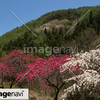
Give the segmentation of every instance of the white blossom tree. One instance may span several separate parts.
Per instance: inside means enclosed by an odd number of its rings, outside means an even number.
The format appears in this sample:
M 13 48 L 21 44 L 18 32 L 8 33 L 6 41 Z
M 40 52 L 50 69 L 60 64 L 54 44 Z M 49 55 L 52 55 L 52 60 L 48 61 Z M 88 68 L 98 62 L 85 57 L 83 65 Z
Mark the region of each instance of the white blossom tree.
M 74 55 L 73 57 L 74 58 L 68 61 L 70 62 L 65 63 L 63 66 L 63 70 L 60 71 L 62 72 L 67 71 L 65 70 L 69 68 L 69 72 L 70 71 L 75 71 L 74 70 L 75 67 L 72 70 L 71 68 L 72 66 L 76 66 L 77 66 L 77 65 L 81 67 L 81 70 L 83 70 L 83 73 L 78 75 L 77 76 L 74 72 L 72 72 L 72 74 L 74 73 L 74 75 L 74 76 L 68 79 L 63 80 L 67 82 L 66 83 L 73 81 L 76 83 L 72 85 L 66 89 L 64 89 L 64 93 L 61 98 L 63 99 L 61 100 L 65 100 L 65 98 L 67 98 L 71 93 L 71 95 L 75 95 L 77 91 L 82 91 L 84 94 L 87 90 L 88 92 L 88 96 L 95 98 L 95 100 L 100 100 L 100 49 L 95 49 L 97 50 L 90 50 L 89 52 L 81 53 L 83 52 Z

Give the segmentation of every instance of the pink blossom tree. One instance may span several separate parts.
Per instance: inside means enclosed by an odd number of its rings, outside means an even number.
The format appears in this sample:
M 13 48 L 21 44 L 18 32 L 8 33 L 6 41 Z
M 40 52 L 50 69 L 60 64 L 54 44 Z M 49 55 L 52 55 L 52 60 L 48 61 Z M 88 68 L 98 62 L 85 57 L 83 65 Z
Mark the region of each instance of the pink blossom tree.
M 12 88 L 13 84 L 15 81 L 15 80 L 20 72 L 25 72 L 29 63 L 34 61 L 34 54 L 25 54 L 23 51 L 19 50 L 14 50 L 12 51 L 6 56 L 5 57 L 0 59 L 0 72 L 1 86 L 0 88 L 4 88 L 3 81 L 4 83 L 4 79 L 5 80 L 11 81 L 10 88 Z
M 25 79 L 27 79 L 27 81 L 29 80 L 33 80 L 33 81 L 37 78 L 41 84 L 42 87 L 46 88 L 46 87 L 50 89 L 51 88 L 53 88 L 55 90 L 55 94 L 56 94 L 54 98 L 54 100 L 58 100 L 58 95 L 60 91 L 65 84 L 65 81 L 62 81 L 67 77 L 72 76 L 72 73 L 69 73 L 69 67 L 66 71 L 65 70 L 63 74 L 61 71 L 62 69 L 63 71 L 62 66 L 62 65 L 70 60 L 67 58 L 71 58 L 70 59 L 72 58 L 67 55 L 63 55 L 65 56 L 60 55 L 56 56 L 53 55 L 51 56 L 47 59 L 45 59 L 39 58 L 35 60 L 36 61 L 28 65 L 29 70 L 32 69 L 29 73 L 26 72 L 21 72 L 18 76 L 16 80 L 20 79 L 24 74 L 25 76 L 25 73 L 26 73 L 28 74 L 24 77 L 23 81 Z M 72 68 L 71 66 L 70 70 Z

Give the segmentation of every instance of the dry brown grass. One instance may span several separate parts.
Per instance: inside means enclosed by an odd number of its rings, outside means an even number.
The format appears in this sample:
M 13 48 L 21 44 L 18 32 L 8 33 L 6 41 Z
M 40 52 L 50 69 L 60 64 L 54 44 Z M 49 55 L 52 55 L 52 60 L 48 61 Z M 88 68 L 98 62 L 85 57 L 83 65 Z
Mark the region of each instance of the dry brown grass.
M 53 100 L 53 98 L 49 96 L 46 96 L 42 94 L 40 94 L 36 91 L 34 91 L 30 90 L 29 95 L 30 98 L 34 97 L 38 100 Z

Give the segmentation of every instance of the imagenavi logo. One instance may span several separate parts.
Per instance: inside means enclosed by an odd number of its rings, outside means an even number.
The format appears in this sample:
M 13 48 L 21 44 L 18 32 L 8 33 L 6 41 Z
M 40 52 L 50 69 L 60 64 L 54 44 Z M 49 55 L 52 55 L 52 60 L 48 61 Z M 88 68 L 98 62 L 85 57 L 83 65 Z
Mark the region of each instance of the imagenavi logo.
M 10 100 L 16 99 L 19 100 L 23 99 L 21 100 L 28 100 L 29 96 L 29 92 L 28 89 L 0 89 L 0 100 L 4 99 L 3 100 L 5 99 Z

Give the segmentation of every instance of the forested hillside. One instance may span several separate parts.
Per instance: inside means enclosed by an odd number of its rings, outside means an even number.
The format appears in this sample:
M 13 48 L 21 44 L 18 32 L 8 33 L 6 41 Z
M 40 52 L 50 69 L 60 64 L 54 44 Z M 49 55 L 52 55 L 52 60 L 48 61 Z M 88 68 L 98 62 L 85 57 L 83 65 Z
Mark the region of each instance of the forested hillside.
M 76 9 L 61 10 L 55 11 L 48 13 L 33 21 L 33 20 L 25 24 L 38 36 L 36 38 L 33 33 L 31 33 L 23 24 L 21 27 L 17 27 L 9 32 L 0 37 L 0 47 L 1 47 L 0 51 L 0 56 L 2 57 L 8 53 L 10 51 L 16 48 L 22 49 L 23 51 L 24 46 L 31 47 L 36 47 L 38 48 L 42 46 L 43 47 L 56 47 L 54 46 L 61 47 L 65 47 L 65 48 L 69 46 L 71 47 L 75 47 L 77 46 L 79 51 L 82 50 L 87 51 L 91 49 L 94 49 L 98 44 L 99 46 L 100 40 L 100 6 L 96 6 L 98 7 L 84 7 Z M 74 27 L 67 35 L 66 33 L 82 16 L 86 13 L 90 8 L 90 12 Z M 36 56 L 39 57 L 45 57 L 46 55 L 45 53 L 41 54 L 38 54 L 37 52 Z M 63 50 L 61 52 L 62 54 L 65 53 Z M 65 34 L 65 38 L 64 36 Z

